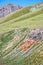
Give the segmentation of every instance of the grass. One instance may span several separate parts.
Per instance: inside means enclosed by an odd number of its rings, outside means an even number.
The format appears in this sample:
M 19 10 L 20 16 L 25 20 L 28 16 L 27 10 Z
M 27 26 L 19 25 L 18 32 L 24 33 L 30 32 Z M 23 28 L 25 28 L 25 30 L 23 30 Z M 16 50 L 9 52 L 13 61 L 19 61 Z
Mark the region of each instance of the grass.
M 6 16 L 6 17 L 0 19 L 0 47 L 1 51 L 0 54 L 1 60 L 0 58 L 0 63 L 8 65 L 38 65 L 43 64 L 43 41 L 40 41 L 42 42 L 38 45 L 35 45 L 29 50 L 25 52 L 26 51 L 22 51 L 21 46 L 25 43 L 23 42 L 24 40 L 27 36 L 28 34 L 29 36 L 29 32 L 31 29 L 42 28 L 43 28 L 43 8 L 40 8 L 39 10 L 39 8 L 35 11 L 34 12 L 30 12 L 30 9 L 35 6 L 30 6 L 28 7 L 23 8 L 20 10 L 16 11 L 16 12 Z M 12 40 L 13 41 L 13 45 L 3 52 L 4 48 L 5 50 L 6 48 L 9 44 L 9 42 L 10 44 Z M 33 47 L 37 47 L 33 50 L 35 51 L 32 51 L 32 53 L 26 57 L 25 56 L 27 53 L 31 51 L 31 49 L 35 48 Z M 14 42 L 15 39 L 14 38 L 17 33 L 18 37 L 21 37 L 18 39 L 19 40 Z M 6 57 L 4 56 L 8 55 L 8 57 L 4 58 L 2 57 Z M 14 49 L 17 48 L 17 50 Z M 16 33 L 15 31 L 16 29 Z M 20 47 L 17 47 L 18 46 Z M 16 51 L 13 51 L 14 50 Z M 10 53 L 12 54 L 9 54 Z M 24 53 L 26 54 L 23 54 Z
M 25 18 L 24 15 L 15 19 L 13 19 L 5 23 L 5 22 L 1 24 L 0 25 L 0 33 L 8 32 L 9 31 L 14 29 L 15 28 L 25 28 L 23 27 L 27 28 L 26 27 L 30 28 L 43 27 L 43 9 L 38 11 L 37 12 L 25 14 Z M 38 14 L 38 12 L 39 12 L 39 13 Z M 36 14 L 37 14 L 37 15 L 36 16 Z M 38 26 L 37 27 L 37 25 L 38 25 Z

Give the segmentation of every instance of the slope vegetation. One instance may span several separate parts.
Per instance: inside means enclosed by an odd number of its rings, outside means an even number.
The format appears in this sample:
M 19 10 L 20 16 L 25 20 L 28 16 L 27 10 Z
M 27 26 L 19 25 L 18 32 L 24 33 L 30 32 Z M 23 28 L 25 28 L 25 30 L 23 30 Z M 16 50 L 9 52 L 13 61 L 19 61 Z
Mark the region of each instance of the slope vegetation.
M 16 13 L 11 13 L 11 14 L 5 17 L 1 18 L 0 19 L 0 65 L 43 65 L 43 5 L 42 7 L 43 3 L 39 3 L 41 4 L 38 4 L 31 6 L 23 8 L 22 9 L 15 12 Z M 24 44 L 28 44 L 27 43 L 29 40 L 32 41 L 30 40 L 34 41 L 32 40 L 36 41 L 30 44 L 32 45 L 29 45 L 30 43 L 29 41 L 28 45 L 24 46 L 26 45 Z M 24 48 L 25 47 L 25 50 Z

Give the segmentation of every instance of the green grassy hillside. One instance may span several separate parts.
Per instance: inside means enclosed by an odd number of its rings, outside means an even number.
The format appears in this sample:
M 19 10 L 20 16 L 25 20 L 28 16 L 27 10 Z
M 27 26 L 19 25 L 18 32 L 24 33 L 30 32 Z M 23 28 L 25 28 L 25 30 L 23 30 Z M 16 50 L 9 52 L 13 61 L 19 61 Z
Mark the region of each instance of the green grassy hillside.
M 7 17 L 3 18 L 0 20 L 0 33 L 6 32 L 6 31 L 9 31 L 15 28 L 28 27 L 30 28 L 42 27 L 43 25 L 42 24 L 43 24 L 43 8 L 36 11 L 35 12 L 33 12 L 26 14 L 19 17 L 19 16 L 17 18 L 14 18 L 12 19 L 11 15 L 10 17 L 12 20 L 9 21 L 9 18 L 8 21 L 6 21 L 8 17 L 6 18 Z M 5 19 L 6 19 L 6 20 Z M 37 26 L 38 25 L 38 26 Z
M 36 4 L 38 5 L 35 5 L 23 8 L 13 13 L 10 13 L 12 14 L 5 16 L 7 17 L 1 18 L 0 19 L 0 65 L 43 65 L 43 40 L 40 41 L 40 44 L 34 45 L 33 43 L 30 47 L 30 49 L 29 47 L 27 51 L 25 51 L 21 49 L 22 45 L 26 44 L 25 43 L 24 41 L 28 35 L 29 38 L 29 33 L 32 31 L 30 30 L 39 29 L 43 28 L 43 8 L 42 7 L 38 7 L 36 6 L 41 4 Z M 34 11 L 32 10 L 31 12 L 31 8 L 34 8 L 35 6 L 36 10 Z

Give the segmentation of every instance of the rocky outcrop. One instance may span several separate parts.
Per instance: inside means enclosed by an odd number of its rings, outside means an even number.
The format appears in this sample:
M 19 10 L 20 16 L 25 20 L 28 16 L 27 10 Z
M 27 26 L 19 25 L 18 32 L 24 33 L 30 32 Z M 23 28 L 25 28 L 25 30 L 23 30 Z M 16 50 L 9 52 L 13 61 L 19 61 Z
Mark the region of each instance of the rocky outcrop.
M 0 7 L 0 18 L 5 16 L 9 14 L 10 14 L 10 13 L 22 8 L 22 7 L 18 5 L 17 7 L 17 5 L 9 4 L 8 5 Z
M 36 29 L 32 30 L 29 34 L 29 38 L 33 39 L 41 41 L 39 40 L 43 40 L 43 29 Z

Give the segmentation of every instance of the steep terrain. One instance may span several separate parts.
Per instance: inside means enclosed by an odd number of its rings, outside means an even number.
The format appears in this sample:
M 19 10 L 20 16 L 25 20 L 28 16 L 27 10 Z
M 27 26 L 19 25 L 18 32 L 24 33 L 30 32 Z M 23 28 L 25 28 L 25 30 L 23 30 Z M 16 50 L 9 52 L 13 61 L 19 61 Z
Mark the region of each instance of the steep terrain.
M 43 65 L 43 3 L 41 3 L 31 6 L 23 8 L 13 13 L 10 13 L 12 14 L 5 16 L 7 17 L 0 18 L 0 65 Z
M 0 7 L 0 18 L 5 16 L 11 13 L 16 11 L 17 10 L 22 8 L 22 7 L 18 5 L 8 4 L 9 5 L 1 6 Z

